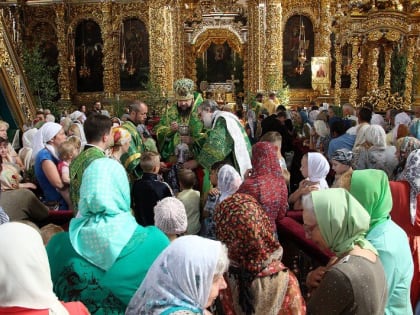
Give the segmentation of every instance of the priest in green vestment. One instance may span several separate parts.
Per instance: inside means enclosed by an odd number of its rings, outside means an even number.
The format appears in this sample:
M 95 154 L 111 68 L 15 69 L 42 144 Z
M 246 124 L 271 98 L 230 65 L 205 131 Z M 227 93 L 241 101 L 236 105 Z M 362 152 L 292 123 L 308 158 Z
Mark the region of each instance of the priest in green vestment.
M 143 101 L 135 100 L 129 107 L 129 116 L 126 121 L 121 126 L 130 133 L 132 139 L 127 153 L 123 154 L 121 157 L 121 162 L 125 168 L 131 180 L 139 179 L 142 175 L 142 171 L 140 165 L 140 158 L 142 153 L 146 151 L 142 137 L 137 130 L 137 125 L 144 124 L 147 118 L 148 107 Z
M 198 107 L 198 114 L 204 123 L 204 127 L 210 129 L 207 134 L 207 138 L 195 160 L 191 160 L 184 163 L 184 168 L 197 168 L 199 165 L 205 169 L 209 170 L 214 163 L 223 161 L 232 165 L 240 173 L 242 178 L 251 167 L 251 145 L 245 131 L 238 118 L 233 113 L 218 110 L 216 101 L 211 100 L 206 100 Z
M 161 118 L 154 130 L 156 131 L 158 148 L 164 162 L 176 162 L 175 149 L 181 142 L 188 144 L 191 152 L 195 155 L 200 151 L 201 143 L 203 139 L 202 129 L 203 125 L 197 114 L 197 108 L 203 101 L 201 94 L 194 92 L 194 84 L 192 80 L 185 78 L 175 81 L 174 89 L 177 102 L 168 108 Z
M 76 215 L 77 212 L 80 193 L 80 189 L 82 182 L 82 177 L 84 172 L 93 161 L 97 159 L 106 157 L 105 150 L 108 148 L 112 123 L 111 119 L 105 115 L 97 114 L 91 114 L 86 120 L 84 126 L 84 130 L 87 142 L 83 150 L 71 163 L 69 168 L 70 184 L 70 196 L 73 206 L 73 210 Z

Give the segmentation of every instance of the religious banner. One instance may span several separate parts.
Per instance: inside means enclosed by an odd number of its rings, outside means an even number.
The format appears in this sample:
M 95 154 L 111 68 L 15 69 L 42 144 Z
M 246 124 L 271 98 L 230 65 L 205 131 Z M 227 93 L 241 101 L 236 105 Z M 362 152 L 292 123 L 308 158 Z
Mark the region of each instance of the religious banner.
M 317 91 L 324 95 L 329 94 L 330 78 L 330 61 L 328 57 L 312 57 L 311 60 L 312 83 L 312 88 Z

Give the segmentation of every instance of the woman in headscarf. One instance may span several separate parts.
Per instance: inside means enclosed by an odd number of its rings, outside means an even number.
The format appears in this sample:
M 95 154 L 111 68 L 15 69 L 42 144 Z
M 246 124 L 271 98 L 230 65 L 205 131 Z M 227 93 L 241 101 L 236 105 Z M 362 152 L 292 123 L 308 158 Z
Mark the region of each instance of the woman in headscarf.
M 80 123 L 72 123 L 72 124 L 69 129 L 67 134 L 69 135 L 67 136 L 76 136 L 80 139 L 81 143 L 81 151 L 87 143 L 83 125 Z
M 80 192 L 79 211 L 80 217 L 71 220 L 68 233 L 60 233 L 53 237 L 47 246 L 47 250 L 51 266 L 51 272 L 55 291 L 58 297 L 66 301 L 78 299 L 85 303 L 91 313 L 107 314 L 105 313 L 123 314 L 131 298 L 144 278 L 150 266 L 163 249 L 168 245 L 169 241 L 165 235 L 160 230 L 153 226 L 143 227 L 137 224 L 130 211 L 130 188 L 126 172 L 123 166 L 115 160 L 107 158 L 100 158 L 91 163 L 84 173 Z
M 392 196 L 387 175 L 381 170 L 370 169 L 368 170 L 356 170 L 352 173 L 350 187 L 350 192 L 360 203 L 366 210 L 370 217 L 369 229 L 367 231 L 366 239 L 373 244 L 379 253 L 379 257 L 384 268 L 388 286 L 388 297 L 385 314 L 412 314 L 412 310 L 410 302 L 410 290 L 411 280 L 413 276 L 413 262 L 409 245 L 406 234 L 390 217 L 390 213 L 392 209 Z
M 216 237 L 228 246 L 230 265 L 227 277 L 228 289 L 221 293 L 221 300 L 225 314 L 234 315 L 244 314 L 248 315 L 273 314 L 305 314 L 305 306 L 297 280 L 293 273 L 282 264 L 283 249 L 274 236 L 269 218 L 256 199 L 246 194 L 236 193 L 220 205 L 215 215 L 216 227 Z
M 58 314 L 62 315 L 75 314 L 81 315 L 89 313 L 85 306 L 79 302 L 72 302 L 66 303 L 60 302 L 53 290 L 48 259 L 41 236 L 38 231 L 28 225 L 21 223 L 13 222 L 0 225 L 0 247 L 3 251 L 0 255 L 0 301 L 0 314 L 26 314 L 41 315 Z
M 153 264 L 143 282 L 131 300 L 125 314 L 130 315 L 146 314 L 155 315 L 163 314 L 167 315 L 176 314 L 182 315 L 211 314 L 207 309 L 211 306 L 221 290 L 226 289 L 226 283 L 223 276 L 227 269 L 229 264 L 226 247 L 221 242 L 191 235 L 181 237 L 172 242 L 159 256 Z
M 314 127 L 312 130 L 313 134 L 310 139 L 310 149 L 316 150 L 317 151 L 325 155 L 327 155 L 329 142 L 330 140 L 330 131 L 329 127 L 325 121 L 317 119 L 314 123 Z
M 293 205 L 293 209 L 302 209 L 301 198 L 302 196 L 311 192 L 311 191 L 318 190 L 328 189 L 329 187 L 326 178 L 330 170 L 329 164 L 326 158 L 321 153 L 313 152 L 309 152 L 302 157 L 300 170 L 304 178 L 299 184 L 299 188 L 289 196 L 289 203 Z
M 32 155 L 35 160 L 34 169 L 36 178 L 43 192 L 45 202 L 58 204 L 58 209 L 67 209 L 67 205 L 64 199 L 59 192 L 64 186 L 58 171 L 57 167 L 59 160 L 57 151 L 61 143 L 62 143 L 66 140 L 66 136 L 61 125 L 53 122 L 47 122 L 36 133 L 33 140 L 33 150 Z
M 396 156 L 398 160 L 398 164 L 394 170 L 392 178 L 394 180 L 400 180 L 402 175 L 403 170 L 404 170 L 407 159 L 411 152 L 415 150 L 420 149 L 420 140 L 417 139 L 413 137 L 404 137 L 398 139 L 396 145 Z
M 219 204 L 238 190 L 242 183 L 242 180 L 240 175 L 235 168 L 230 165 L 226 164 L 220 168 L 217 175 L 218 181 L 217 187 L 218 187 L 220 194 L 218 201 Z
M 365 169 L 377 169 L 385 171 L 389 178 L 398 162 L 395 156 L 395 146 L 387 146 L 385 138 L 386 137 L 384 129 L 378 125 L 370 125 L 366 128 L 365 135 L 365 141 L 361 145 L 353 160 L 354 169 L 362 170 Z
M 32 128 L 25 131 L 22 136 L 22 143 L 23 147 L 20 149 L 18 154 L 25 168 L 25 171 L 27 171 L 33 166 L 32 151 L 32 144 L 34 136 L 37 132 L 38 131 L 36 128 Z
M 247 177 L 239 188 L 238 193 L 248 194 L 254 197 L 261 205 L 267 214 L 272 225 L 272 230 L 276 232 L 276 218 L 282 219 L 285 215 L 288 207 L 287 199 L 288 195 L 288 191 L 279 162 L 277 152 L 277 148 L 272 144 L 268 142 L 259 142 L 254 145 L 252 149 L 252 160 L 251 158 L 252 167 L 251 174 Z
M 111 130 L 111 141 L 110 145 L 111 153 L 111 157 L 116 160 L 120 162 L 121 162 L 120 159 L 123 154 L 128 152 L 129 147 L 131 142 L 131 135 L 125 128 L 119 127 L 113 127 Z
M 351 153 L 353 152 L 346 149 L 339 149 L 334 152 L 331 157 L 331 161 L 332 167 L 335 173 L 335 178 L 332 187 L 333 188 L 343 187 L 340 184 L 340 180 L 342 176 L 346 177 L 348 175 L 346 174 L 351 174 L 353 170 L 351 165 L 353 154 Z
M 345 190 L 340 187 L 327 190 L 313 192 L 304 199 L 303 204 L 304 208 L 303 215 L 305 229 L 307 237 L 312 239 L 320 248 L 332 250 L 338 257 L 337 261 L 325 271 L 317 289 L 313 291 L 307 305 L 308 314 L 370 314 L 375 315 L 384 314 L 387 295 L 386 280 L 384 271 L 376 250 L 372 244 L 365 238 L 365 234 L 369 228 L 369 215 L 356 199 Z
M 398 225 L 404 229 L 408 237 L 414 264 L 414 275 L 411 284 L 411 302 L 414 309 L 420 300 L 420 150 L 416 149 L 409 155 L 404 169 L 400 181 L 391 181 L 390 184 L 392 195 L 393 207 L 391 212 L 392 218 Z

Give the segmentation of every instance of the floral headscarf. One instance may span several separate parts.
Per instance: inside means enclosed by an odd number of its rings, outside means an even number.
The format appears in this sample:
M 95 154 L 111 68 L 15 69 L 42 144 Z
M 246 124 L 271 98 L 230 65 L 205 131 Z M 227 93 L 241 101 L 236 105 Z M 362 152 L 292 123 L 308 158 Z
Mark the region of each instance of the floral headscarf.
M 274 237 L 269 219 L 265 212 L 255 199 L 251 196 L 246 194 L 237 193 L 218 206 L 214 219 L 216 223 L 216 235 L 218 239 L 227 245 L 229 257 L 232 261 L 228 272 L 237 280 L 239 295 L 239 304 L 246 315 L 254 312 L 253 305 L 253 296 L 250 290 L 253 280 L 273 262 L 281 260 L 282 256 L 283 250 L 279 243 Z
M 403 172 L 402 179 L 407 181 L 410 185 L 410 215 L 411 223 L 414 225 L 416 213 L 416 203 L 417 197 L 420 192 L 420 149 L 416 149 L 410 154 L 407 159 L 406 165 Z
M 118 127 L 120 126 L 112 128 L 111 133 L 111 140 L 110 147 L 119 146 L 121 146 L 125 144 L 130 141 L 131 141 L 131 136 L 128 130 L 122 127 Z
M 377 251 L 370 242 L 366 240 L 365 236 L 369 226 L 370 219 L 368 214 L 361 204 L 347 191 L 342 188 L 333 188 L 328 190 L 318 191 L 313 191 L 311 194 L 313 201 L 315 214 L 321 234 L 329 247 L 334 253 L 340 256 L 350 251 L 357 245 L 363 248 L 371 250 L 377 255 Z
M 280 244 L 275 240 L 270 221 L 265 212 L 259 204 L 256 199 L 249 195 L 240 193 L 236 193 L 219 205 L 215 213 L 216 233 L 218 239 L 227 245 L 230 259 L 240 267 L 253 274 L 254 276 L 266 267 L 266 261 L 270 255 L 280 248 Z
M 279 214 L 283 216 L 285 215 L 288 205 L 287 201 L 288 191 L 277 156 L 276 148 L 272 143 L 266 142 L 257 142 L 252 149 L 252 173 L 243 183 L 239 189 L 238 193 L 248 194 L 254 197 L 261 205 L 269 217 L 274 231 L 276 231 L 276 225 L 275 221 Z
M 342 164 L 349 166 L 351 166 L 352 162 L 353 155 L 352 151 L 350 151 L 346 149 L 338 149 L 332 154 L 331 159 L 332 160 L 334 160 Z

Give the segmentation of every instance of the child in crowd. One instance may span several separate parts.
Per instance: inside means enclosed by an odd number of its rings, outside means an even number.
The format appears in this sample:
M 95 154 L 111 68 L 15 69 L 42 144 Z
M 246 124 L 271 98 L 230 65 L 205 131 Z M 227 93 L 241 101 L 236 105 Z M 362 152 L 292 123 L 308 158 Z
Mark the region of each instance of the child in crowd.
M 330 168 L 329 164 L 323 154 L 316 152 L 309 152 L 302 157 L 300 170 L 304 178 L 299 184 L 298 189 L 289 196 L 289 205 L 293 204 L 293 209 L 302 209 L 302 201 L 301 203 L 302 196 L 311 193 L 312 191 L 319 190 L 328 189 L 329 187 L 326 178 L 329 172 Z
M 41 228 L 40 227 L 40 231 L 44 245 L 47 246 L 47 245 L 53 236 L 57 234 L 57 233 L 64 232 L 64 230 L 61 226 L 50 223 L 51 224 L 46 225 Z
M 202 214 L 202 225 L 201 236 L 212 239 L 216 239 L 215 230 L 215 223 L 213 219 L 215 209 L 218 203 L 220 192 L 217 187 L 218 179 L 218 173 L 220 169 L 224 165 L 224 162 L 218 162 L 213 164 L 210 171 L 210 180 L 212 187 L 208 193 Z
M 188 169 L 180 169 L 178 173 L 178 178 L 181 192 L 178 193 L 177 197 L 184 205 L 186 210 L 188 221 L 187 234 L 198 234 L 201 228 L 200 221 L 200 192 L 192 188 L 196 182 L 196 178 L 195 174 L 192 170 Z
M 341 182 L 345 177 L 350 176 L 353 170 L 351 164 L 353 155 L 352 151 L 345 149 L 340 149 L 335 151 L 331 157 L 332 168 L 335 172 L 335 178 L 333 183 L 332 188 L 339 188 L 344 186 Z
M 69 209 L 73 209 L 73 207 L 70 198 L 69 187 L 70 183 L 69 168 L 71 162 L 78 156 L 79 152 L 78 150 L 72 141 L 64 141 L 60 146 L 58 150 L 60 161 L 57 166 L 61 179 L 65 186 L 65 189 L 60 190 L 60 194 L 61 194 L 68 205 Z
M 76 149 L 77 153 L 80 154 L 82 148 L 81 147 L 81 139 L 79 137 L 75 136 L 71 136 L 67 138 L 67 141 L 73 144 Z
M 185 233 L 187 229 L 187 221 L 188 223 L 187 214 L 184 205 L 181 201 L 174 197 L 166 197 L 158 202 L 154 208 L 154 217 L 155 225 L 166 234 L 170 241 L 174 240 L 179 236 Z
M 132 189 L 132 193 L 134 205 L 134 215 L 138 224 L 145 226 L 154 225 L 154 212 L 153 210 L 158 201 L 159 201 L 166 197 L 172 197 L 173 195 L 172 191 L 168 184 L 159 180 L 158 175 L 160 168 L 160 157 L 158 153 L 151 151 L 145 151 L 140 158 L 140 165 L 144 173 L 141 179 L 135 181 Z
M 282 171 L 282 173 L 287 185 L 289 185 L 290 181 L 290 173 L 287 168 L 287 165 L 285 159 L 282 155 L 281 153 L 282 141 L 282 137 L 280 133 L 275 131 L 271 131 L 266 133 L 261 137 L 259 141 L 261 142 L 265 141 L 266 142 L 272 143 L 277 149 L 277 154 Z

